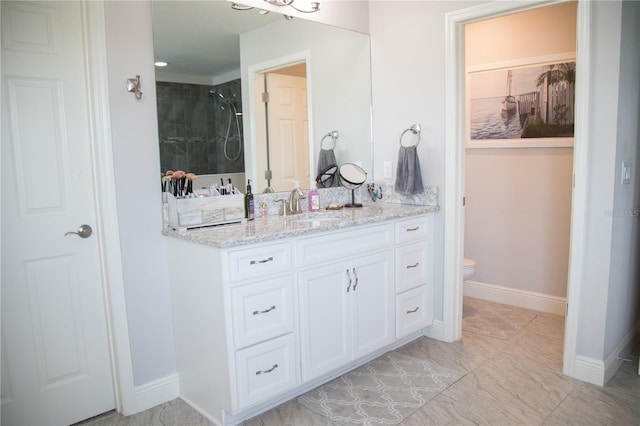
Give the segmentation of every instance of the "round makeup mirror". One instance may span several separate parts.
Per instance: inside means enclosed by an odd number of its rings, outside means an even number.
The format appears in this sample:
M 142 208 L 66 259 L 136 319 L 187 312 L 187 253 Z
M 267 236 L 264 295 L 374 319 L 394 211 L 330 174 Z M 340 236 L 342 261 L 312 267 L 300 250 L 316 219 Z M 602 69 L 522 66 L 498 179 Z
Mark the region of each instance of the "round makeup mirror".
M 345 205 L 345 207 L 362 207 L 362 203 L 355 203 L 354 191 L 362 185 L 366 180 L 367 174 L 365 170 L 356 164 L 350 163 L 345 163 L 339 167 L 339 172 L 341 183 L 344 187 L 351 190 L 351 203 Z
M 317 175 L 316 179 L 317 187 L 320 188 L 329 188 L 338 185 L 334 185 L 338 178 L 337 171 L 338 173 L 338 166 L 335 164 L 331 164 L 323 170 Z

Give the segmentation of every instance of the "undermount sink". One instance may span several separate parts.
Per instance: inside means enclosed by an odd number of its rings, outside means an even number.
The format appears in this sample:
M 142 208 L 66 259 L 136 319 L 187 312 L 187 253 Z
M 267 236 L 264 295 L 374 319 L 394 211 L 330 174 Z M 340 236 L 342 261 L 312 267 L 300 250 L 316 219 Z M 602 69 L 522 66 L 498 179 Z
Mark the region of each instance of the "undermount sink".
M 326 222 L 339 221 L 347 219 L 351 216 L 345 212 L 328 212 L 324 211 L 322 212 L 308 212 L 287 216 L 286 219 L 293 222 Z

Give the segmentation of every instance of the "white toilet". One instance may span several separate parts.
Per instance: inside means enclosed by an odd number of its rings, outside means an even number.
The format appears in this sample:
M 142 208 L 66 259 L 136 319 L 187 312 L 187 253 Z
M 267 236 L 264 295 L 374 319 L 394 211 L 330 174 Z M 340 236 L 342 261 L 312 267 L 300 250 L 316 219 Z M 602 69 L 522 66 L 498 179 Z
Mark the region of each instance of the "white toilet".
M 475 268 L 476 262 L 473 260 L 466 258 L 464 258 L 464 264 L 463 279 L 464 281 L 468 280 L 474 276 L 475 274 Z

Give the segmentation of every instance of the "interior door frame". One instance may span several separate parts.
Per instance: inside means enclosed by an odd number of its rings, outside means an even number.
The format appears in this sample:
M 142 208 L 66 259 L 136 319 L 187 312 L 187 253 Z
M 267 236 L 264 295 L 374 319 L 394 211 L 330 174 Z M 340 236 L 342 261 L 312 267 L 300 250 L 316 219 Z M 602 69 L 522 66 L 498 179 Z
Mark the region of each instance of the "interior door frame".
M 133 414 L 138 411 L 133 374 L 121 257 L 115 182 L 112 177 L 114 168 L 113 151 L 110 124 L 109 84 L 108 84 L 105 15 L 104 5 L 102 1 L 85 1 L 82 4 L 85 40 L 84 45 L 87 68 L 87 85 L 90 101 L 88 105 L 91 150 L 94 187 L 94 203 L 96 207 L 96 232 L 100 259 L 102 288 L 104 298 L 111 364 L 111 370 L 114 386 L 114 398 L 116 410 L 125 415 Z
M 465 87 L 464 28 L 466 24 L 561 3 L 567 0 L 540 0 L 526 3 L 517 1 L 491 2 L 446 14 L 445 20 L 446 104 L 445 164 L 444 213 L 445 220 L 444 233 L 443 327 L 443 337 L 447 342 L 461 339 L 462 316 L 464 238 L 464 218 L 463 203 L 465 171 Z M 587 126 L 588 122 L 589 74 L 589 51 L 591 6 L 589 2 L 579 1 L 577 19 L 576 80 L 576 107 L 574 157 L 573 161 L 574 175 L 572 199 L 568 285 L 567 290 L 567 310 L 563 362 L 563 373 L 569 376 L 575 376 L 575 366 L 579 303 L 568 303 L 579 300 L 584 258 L 584 241 L 586 218 L 588 149 L 590 144 Z
M 306 50 L 248 66 L 246 79 L 249 84 L 243 87 L 243 105 L 249 106 L 249 120 L 244 121 L 244 123 L 251 123 L 249 128 L 245 127 L 244 132 L 245 136 L 249 134 L 251 143 L 255 144 L 259 133 L 256 128 L 255 123 L 260 122 L 258 115 L 262 113 L 255 107 L 257 100 L 261 99 L 261 91 L 255 87 L 256 76 L 278 69 L 304 62 L 306 63 L 307 95 L 308 133 L 309 165 L 310 175 L 313 175 L 312 171 L 314 170 L 313 157 L 313 109 L 312 79 L 312 72 L 311 55 L 310 51 Z M 254 150 L 245 150 L 245 177 L 254 181 L 259 175 L 257 160 Z M 311 182 L 308 182 L 302 185 L 303 188 Z M 246 174 L 249 170 L 251 174 Z M 247 110 L 245 106 L 245 115 Z

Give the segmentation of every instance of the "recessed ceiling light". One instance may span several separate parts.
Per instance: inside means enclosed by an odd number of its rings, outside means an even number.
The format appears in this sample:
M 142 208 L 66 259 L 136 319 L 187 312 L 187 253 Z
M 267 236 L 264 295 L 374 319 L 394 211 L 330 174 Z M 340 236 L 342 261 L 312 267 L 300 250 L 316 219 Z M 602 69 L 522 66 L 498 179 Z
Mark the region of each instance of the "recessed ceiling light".
M 153 64 L 157 67 L 164 67 L 168 66 L 169 63 L 164 61 L 157 61 Z

